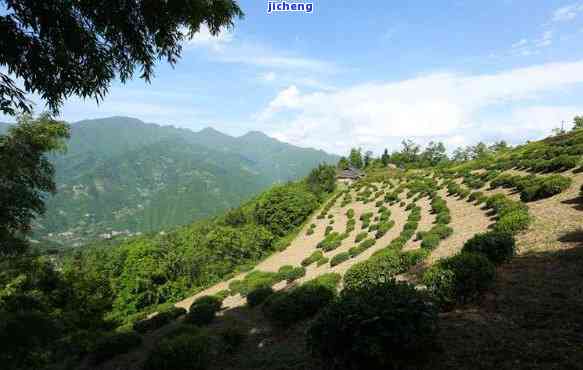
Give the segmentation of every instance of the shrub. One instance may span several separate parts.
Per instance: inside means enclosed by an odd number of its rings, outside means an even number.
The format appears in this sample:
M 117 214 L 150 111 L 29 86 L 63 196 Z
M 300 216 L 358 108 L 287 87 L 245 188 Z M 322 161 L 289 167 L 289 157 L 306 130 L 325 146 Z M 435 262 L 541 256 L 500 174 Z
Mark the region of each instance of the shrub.
M 324 257 L 322 251 L 321 251 L 317 250 L 319 251 L 314 251 L 310 256 L 304 259 L 301 263 L 302 266 L 306 267 L 312 264 L 317 262 Z
M 436 219 L 436 223 L 441 224 L 449 224 L 451 221 L 451 217 L 449 213 L 450 212 L 441 212 L 437 214 Z
M 357 235 L 355 239 L 355 243 L 358 243 L 363 240 L 368 236 L 368 232 L 364 231 L 358 234 Z
M 472 192 L 468 198 L 468 201 L 472 202 L 477 201 L 483 199 L 484 195 L 482 192 Z
M 342 239 L 338 233 L 337 232 L 333 232 L 328 235 L 319 243 L 317 247 L 321 249 L 325 252 L 327 252 L 335 249 L 339 247 L 341 243 Z
M 388 249 L 376 254 L 368 260 L 357 263 L 350 267 L 344 276 L 343 280 L 345 289 L 359 288 L 364 286 L 373 285 L 390 281 L 398 274 L 403 272 L 401 261 L 401 256 L 398 251 Z
M 213 321 L 215 317 L 217 312 L 221 309 L 222 305 L 222 301 L 216 297 L 212 296 L 204 296 L 195 300 L 190 307 L 190 308 L 185 320 L 189 323 L 200 326 L 209 324 Z
M 395 224 L 395 222 L 393 221 L 387 221 L 389 222 L 384 222 L 380 224 L 379 225 L 376 233 L 375 236 L 376 239 L 379 239 L 385 235 Z
M 350 258 L 354 258 L 355 257 L 361 253 L 362 253 L 362 250 L 357 246 L 353 246 L 355 247 L 351 247 L 348 251 L 348 255 L 349 253 Z
M 231 295 L 231 292 L 227 289 L 220 291 L 213 295 L 216 297 L 220 300 L 222 301 L 226 298 Z
M 425 259 L 429 255 L 429 251 L 425 249 L 417 249 L 401 253 L 401 264 L 404 271 L 408 270 L 411 267 L 416 265 Z
M 245 296 L 251 291 L 257 287 L 267 285 L 271 285 L 277 282 L 279 277 L 278 273 L 271 272 L 257 271 L 253 271 L 248 273 L 242 281 L 234 281 L 229 284 L 229 288 L 234 292 L 239 293 L 243 296 Z
M 453 234 L 453 230 L 452 228 L 442 224 L 436 224 L 429 232 L 429 233 L 436 234 L 441 239 L 445 239 Z
M 541 184 L 541 186 L 537 194 L 540 199 L 549 197 L 553 196 L 562 192 L 570 187 L 572 183 L 572 179 L 570 178 L 558 175 L 553 175 L 544 178 Z
M 271 286 L 266 285 L 257 287 L 249 293 L 246 297 L 247 303 L 250 307 L 254 307 L 259 305 L 265 302 L 267 298 L 269 298 L 274 292 Z
M 416 230 L 418 226 L 418 222 L 408 221 L 404 226 L 403 230 L 412 230 L 414 233 L 414 230 Z
M 305 284 L 313 284 L 326 287 L 335 293 L 337 291 L 337 287 L 342 278 L 341 274 L 335 273 L 325 273 L 313 279 Z
M 222 346 L 222 350 L 227 353 L 232 353 L 239 349 L 245 340 L 246 338 L 246 332 L 241 328 L 237 326 L 230 326 L 232 327 L 227 327 L 219 332 L 219 337 L 221 341 Z
M 134 323 L 133 328 L 136 332 L 143 333 L 158 329 L 175 319 L 187 313 L 186 309 L 176 307 L 172 307 L 168 309 L 160 312 L 154 316 L 148 319 L 138 321 Z
M 438 315 L 434 307 L 426 302 L 412 285 L 392 282 L 359 289 L 345 289 L 339 299 L 324 310 L 312 324 L 307 333 L 307 344 L 310 351 L 335 368 L 358 369 L 390 369 L 419 368 L 429 358 L 428 354 L 433 350 L 436 336 Z
M 372 218 L 373 214 L 372 212 L 368 212 L 361 214 L 361 216 L 359 218 L 360 221 L 370 220 Z
M 318 260 L 317 264 L 316 262 L 317 267 L 319 267 L 328 263 L 329 262 L 329 258 L 325 257 L 321 258 L 323 259 Z
M 465 242 L 462 251 L 465 252 L 472 252 L 481 253 L 487 256 L 489 260 L 495 264 L 500 264 L 508 260 L 514 256 L 516 247 L 514 237 L 510 233 L 494 231 L 478 234 Z
M 286 327 L 312 316 L 335 299 L 336 295 L 336 287 L 331 288 L 330 284 L 330 280 L 317 280 L 317 279 L 301 285 L 290 290 L 277 292 L 268 299 L 263 306 L 263 310 L 267 318 L 279 326 Z
M 286 281 L 290 283 L 304 276 L 305 276 L 305 267 L 296 267 L 289 265 L 284 265 L 279 268 L 277 275 L 277 281 Z
M 464 304 L 472 301 L 479 297 L 480 294 L 493 285 L 495 277 L 495 268 L 488 258 L 481 254 L 465 252 L 441 260 L 426 271 L 423 277 L 423 281 L 429 291 L 444 308 L 449 308 L 452 304 L 457 303 Z
M 353 209 L 348 209 L 346 213 L 346 216 L 350 219 L 354 218 L 355 212 Z
M 426 249 L 431 250 L 435 249 L 439 244 L 441 240 L 441 239 L 438 234 L 431 233 L 427 233 L 424 237 L 421 244 L 421 247 Z
M 110 359 L 117 355 L 129 352 L 132 349 L 142 344 L 142 337 L 133 331 L 128 331 L 126 332 L 122 332 L 109 334 L 99 339 L 96 343 L 92 353 L 92 363 L 98 364 Z
M 494 226 L 494 230 L 500 232 L 515 234 L 520 231 L 527 230 L 531 222 L 531 219 L 527 211 L 518 210 L 506 214 L 498 219 L 498 220 Z
M 376 244 L 376 240 L 374 239 L 366 239 L 359 244 L 359 248 L 363 251 L 371 247 Z
M 332 258 L 330 261 L 330 266 L 333 267 L 349 259 L 350 258 L 350 254 L 347 252 L 342 252 L 332 257 Z
M 327 227 L 326 225 L 325 234 L 326 236 L 330 234 L 333 230 L 333 227 L 329 225 Z
M 199 370 L 206 369 L 209 363 L 212 349 L 211 344 L 211 339 L 206 333 L 199 332 L 181 334 L 171 338 L 162 339 L 157 346 L 154 347 L 144 365 L 144 370 Z
M 309 228 L 306 233 L 306 235 L 310 235 L 314 234 L 314 230 L 313 228 Z

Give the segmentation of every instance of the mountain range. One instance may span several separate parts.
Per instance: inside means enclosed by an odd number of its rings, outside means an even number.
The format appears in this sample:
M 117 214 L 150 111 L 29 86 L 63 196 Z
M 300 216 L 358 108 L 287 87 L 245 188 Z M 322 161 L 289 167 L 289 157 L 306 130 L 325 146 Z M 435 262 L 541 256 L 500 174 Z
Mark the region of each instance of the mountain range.
M 73 123 L 66 154 L 50 155 L 56 169 L 57 194 L 47 198 L 47 213 L 36 221 L 34 238 L 67 246 L 77 246 L 99 239 L 109 239 L 117 236 L 154 232 L 217 214 L 224 210 L 235 206 L 273 184 L 297 179 L 304 176 L 319 163 L 336 163 L 339 157 L 318 150 L 298 147 L 278 141 L 260 132 L 253 131 L 239 137 L 230 136 L 209 127 L 197 132 L 186 129 L 144 123 L 137 119 L 125 117 L 111 117 Z M 5 123 L 0 131 L 7 129 Z

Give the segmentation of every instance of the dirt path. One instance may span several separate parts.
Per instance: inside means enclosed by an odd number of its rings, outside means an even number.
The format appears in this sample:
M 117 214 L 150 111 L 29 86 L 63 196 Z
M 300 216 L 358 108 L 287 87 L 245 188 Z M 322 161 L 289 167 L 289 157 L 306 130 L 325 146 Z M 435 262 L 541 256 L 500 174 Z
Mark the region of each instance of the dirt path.
M 465 200 L 461 200 L 456 197 L 447 196 L 447 190 L 443 189 L 439 191 L 439 195 L 445 199 L 451 215 L 452 220 L 449 226 L 454 230 L 453 234 L 448 238 L 440 243 L 438 247 L 434 250 L 426 260 L 426 264 L 432 264 L 439 259 L 453 255 L 459 252 L 462 248 L 465 241 L 469 239 L 478 233 L 487 231 L 488 227 L 495 221 L 492 218 L 487 216 L 486 211 Z
M 421 218 L 418 225 L 417 231 L 427 231 L 431 229 L 434 225 L 436 217 L 435 215 L 431 213 L 431 200 L 428 198 L 422 198 L 416 203 L 421 209 Z M 414 250 L 420 248 L 421 244 L 421 240 L 415 240 L 415 237 L 407 243 L 403 248 L 403 251 L 407 251 Z
M 583 361 L 583 292 L 581 281 L 583 274 L 583 204 L 579 198 L 579 189 L 583 182 L 583 175 L 570 172 L 562 174 L 573 178 L 573 185 L 563 193 L 547 199 L 526 203 L 535 219 L 529 230 L 517 236 L 518 256 L 497 269 L 496 286 L 480 306 L 463 308 L 441 316 L 440 344 L 446 351 L 432 362 L 431 369 L 581 369 Z M 509 192 L 509 189 L 483 192 L 490 195 L 496 192 Z
M 316 246 L 324 237 L 326 227 L 330 224 L 330 218 L 318 219 L 319 211 L 316 211 L 287 249 L 270 256 L 256 266 L 254 270 L 270 272 L 277 272 L 279 268 L 285 265 L 300 266 L 302 261 L 312 253 L 317 250 Z M 407 218 L 407 213 L 402 207 L 396 206 L 387 207 L 391 212 L 391 219 L 395 221 L 395 226 L 376 242 L 374 246 L 359 255 L 333 267 L 328 263 L 318 267 L 314 264 L 306 268 L 306 275 L 302 278 L 297 280 L 297 283 L 305 282 L 325 273 L 334 272 L 342 274 L 355 263 L 368 259 L 374 252 L 387 246 L 391 240 L 398 236 Z M 333 215 L 334 225 L 332 223 L 333 231 L 344 233 L 348 219 L 345 212 L 351 208 L 355 211 L 356 227 L 337 249 L 323 254 L 330 259 L 337 254 L 348 251 L 352 247 L 356 245 L 355 236 L 362 231 L 362 223 L 359 219 L 360 215 L 367 212 L 373 212 L 373 218 L 379 215 L 374 201 L 365 204 L 355 201 L 341 208 L 342 201 L 340 197 L 328 213 Z M 244 278 L 247 273 L 242 273 L 227 281 L 221 282 L 193 296 L 178 302 L 176 306 L 188 309 L 194 300 L 202 296 L 215 294 L 228 288 L 230 282 Z M 246 302 L 245 298 L 238 294 L 226 298 L 223 302 L 223 308 L 228 309 L 243 306 Z M 273 286 L 275 290 L 282 289 L 287 285 L 284 281 Z M 305 234 L 313 222 L 316 226 L 312 235 Z M 356 199 L 356 193 L 352 191 L 352 198 Z M 374 237 L 374 232 L 370 232 L 369 237 Z

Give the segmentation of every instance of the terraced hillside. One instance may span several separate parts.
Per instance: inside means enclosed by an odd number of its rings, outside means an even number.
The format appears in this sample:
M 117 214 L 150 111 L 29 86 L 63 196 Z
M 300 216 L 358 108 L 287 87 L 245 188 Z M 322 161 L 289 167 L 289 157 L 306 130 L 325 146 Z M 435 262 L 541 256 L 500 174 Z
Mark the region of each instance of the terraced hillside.
M 178 308 L 191 311 L 188 315 L 145 334 L 144 345 L 100 365 L 104 369 L 123 368 L 140 369 L 145 360 L 146 367 L 160 342 L 186 330 L 207 299 L 220 302 L 217 319 L 205 323 L 211 336 L 223 341 L 235 332 L 242 334 L 236 350 L 221 353 L 205 366 L 211 369 L 321 369 L 329 365 L 325 357 L 313 355 L 313 345 L 306 347 L 306 333 L 313 333 L 314 316 L 331 302 L 324 299 L 305 298 L 307 293 L 352 289 L 358 285 L 395 279 L 415 284 L 419 292 L 430 297 L 440 309 L 434 347 L 425 349 L 432 361 L 414 364 L 411 368 L 467 369 L 490 368 L 551 369 L 578 368 L 582 362 L 583 284 L 583 251 L 583 216 L 579 190 L 583 185 L 583 175 L 577 167 L 559 173 L 535 173 L 519 166 L 501 169 L 488 164 L 471 168 L 451 168 L 400 173 L 376 170 L 363 180 L 337 192 L 323 207 L 311 216 L 287 248 L 266 258 L 251 271 L 237 275 L 176 304 Z M 489 244 L 484 239 L 501 237 L 512 241 L 513 250 L 503 250 L 496 244 L 489 250 L 475 251 Z

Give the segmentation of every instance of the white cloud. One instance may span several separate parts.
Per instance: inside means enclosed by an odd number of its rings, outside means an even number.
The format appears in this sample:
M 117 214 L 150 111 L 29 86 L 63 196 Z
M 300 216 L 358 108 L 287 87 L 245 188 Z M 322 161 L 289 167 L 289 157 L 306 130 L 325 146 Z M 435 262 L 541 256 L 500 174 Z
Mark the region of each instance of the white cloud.
M 561 22 L 570 21 L 576 18 L 583 10 L 583 3 L 573 3 L 556 9 L 553 13 L 552 20 L 555 22 Z
M 540 49 L 548 47 L 552 45 L 554 33 L 552 30 L 545 30 L 538 38 L 530 40 L 524 38 L 518 41 L 511 45 L 511 52 L 513 55 L 526 56 L 531 56 L 540 53 Z
M 206 47 L 211 49 L 215 51 L 219 51 L 223 49 L 224 45 L 231 43 L 233 40 L 233 34 L 230 29 L 222 29 L 219 33 L 215 35 L 211 34 L 210 30 L 206 24 L 202 24 L 200 28 L 199 32 L 195 33 L 189 40 L 187 35 L 186 47 Z M 187 31 L 183 29 L 183 32 L 186 36 Z
M 261 80 L 267 82 L 271 82 L 275 81 L 276 77 L 276 74 L 273 72 L 269 72 L 262 74 L 260 77 Z
M 362 84 L 331 92 L 304 93 L 294 85 L 282 90 L 257 116 L 263 123 L 272 126 L 270 133 L 278 138 L 298 145 L 319 147 L 332 152 L 343 153 L 351 146 L 359 145 L 379 151 L 386 146 L 395 146 L 402 138 L 415 137 L 421 141 L 436 138 L 452 144 L 464 143 L 490 137 L 503 128 L 518 133 L 524 138 L 534 133 L 545 134 L 556 124 L 558 119 L 570 119 L 577 111 L 576 107 L 542 106 L 537 100 L 542 95 L 583 82 L 583 61 L 568 63 L 553 63 L 482 75 L 462 75 L 451 73 L 431 74 L 396 82 Z M 494 120 L 485 112 L 502 110 L 508 111 Z
M 221 62 L 228 63 L 250 65 L 257 67 L 279 70 L 307 71 L 327 74 L 336 73 L 342 70 L 335 63 L 302 56 L 285 51 L 275 50 L 267 45 L 236 39 L 230 29 L 225 29 L 215 36 L 212 35 L 207 27 L 203 25 L 200 31 L 193 36 L 187 43 L 187 47 L 194 48 L 194 47 L 205 48 L 209 51 L 209 57 L 214 60 Z

